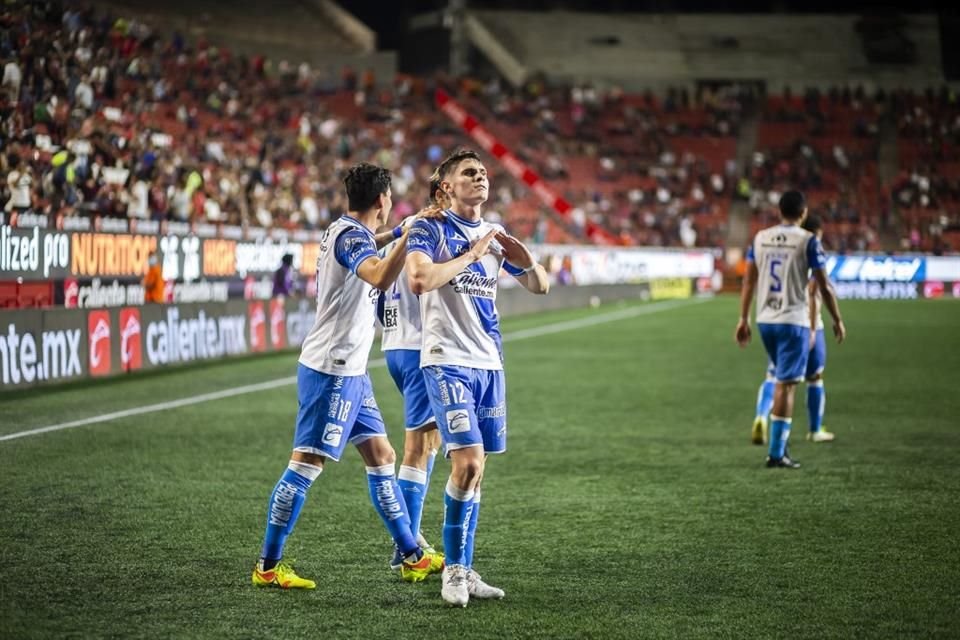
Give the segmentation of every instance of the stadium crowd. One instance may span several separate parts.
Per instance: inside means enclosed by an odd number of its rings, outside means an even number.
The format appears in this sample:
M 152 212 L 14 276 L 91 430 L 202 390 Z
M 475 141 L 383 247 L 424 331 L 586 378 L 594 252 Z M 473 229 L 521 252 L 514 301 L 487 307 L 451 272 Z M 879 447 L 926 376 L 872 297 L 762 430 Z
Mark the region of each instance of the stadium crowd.
M 694 96 L 685 89 L 671 89 L 662 97 L 580 85 L 557 88 L 538 78 L 515 90 L 495 81 L 428 79 L 398 76 L 391 87 L 378 86 L 370 71 L 315 69 L 307 65 L 237 55 L 202 40 L 189 44 L 182 36 L 162 37 L 138 20 L 43 2 L 7 4 L 0 20 L 0 52 L 2 56 L 0 200 L 6 210 L 27 209 L 65 215 L 95 215 L 316 229 L 323 228 L 345 210 L 338 176 L 354 161 L 368 158 L 392 170 L 397 214 L 408 215 L 425 202 L 427 177 L 447 150 L 471 141 L 433 107 L 433 84 L 445 85 L 574 207 L 569 220 L 552 214 L 526 187 L 488 160 L 494 179 L 488 214 L 528 240 L 557 242 L 582 240 L 587 220 L 603 226 L 625 244 L 676 246 L 723 246 L 731 201 L 738 197 L 750 201 L 756 229 L 774 219 L 777 196 L 792 185 L 809 192 L 812 206 L 827 223 L 824 244 L 837 251 L 879 249 L 878 230 L 893 224 L 893 204 L 906 213 L 905 249 L 932 248 L 937 237 L 957 223 L 960 115 L 950 94 L 868 96 L 859 88 L 768 97 L 740 86 L 705 86 Z M 894 185 L 880 185 L 876 174 L 879 113 L 889 103 L 898 119 L 905 172 Z M 736 165 L 736 142 L 744 113 L 761 109 L 757 151 L 748 167 Z

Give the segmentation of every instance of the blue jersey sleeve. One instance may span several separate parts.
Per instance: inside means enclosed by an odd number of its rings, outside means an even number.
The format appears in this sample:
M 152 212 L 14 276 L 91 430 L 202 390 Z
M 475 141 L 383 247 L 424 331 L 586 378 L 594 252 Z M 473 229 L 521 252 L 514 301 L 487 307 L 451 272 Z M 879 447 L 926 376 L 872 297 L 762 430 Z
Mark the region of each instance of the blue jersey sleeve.
M 524 269 L 516 266 L 506 261 L 504 261 L 502 266 L 506 272 L 514 276 L 519 276 L 525 273 Z
M 812 269 L 823 269 L 826 265 L 826 259 L 820 241 L 816 236 L 812 236 L 808 242 L 806 250 L 806 255 L 809 267 Z
M 440 242 L 441 236 L 438 224 L 434 221 L 425 219 L 421 219 L 414 223 L 408 232 L 407 253 L 417 252 L 421 252 L 427 255 L 432 259 L 436 258 L 437 252 Z
M 747 248 L 745 260 L 749 262 L 754 262 L 755 260 L 753 244 L 752 242 Z
M 349 229 L 338 236 L 334 249 L 337 262 L 355 274 L 358 266 L 367 259 L 378 255 L 374 241 L 369 234 L 360 229 Z

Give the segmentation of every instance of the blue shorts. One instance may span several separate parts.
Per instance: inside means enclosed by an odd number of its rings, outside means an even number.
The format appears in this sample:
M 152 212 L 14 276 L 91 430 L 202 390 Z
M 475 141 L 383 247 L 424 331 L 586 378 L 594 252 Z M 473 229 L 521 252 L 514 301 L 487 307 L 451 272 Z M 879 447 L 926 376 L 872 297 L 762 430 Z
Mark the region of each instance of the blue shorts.
M 369 375 L 351 376 L 337 376 L 318 372 L 299 363 L 297 378 L 297 386 L 299 406 L 293 447 L 294 451 L 318 454 L 338 462 L 348 442 L 358 445 L 372 437 L 386 437 L 386 429 L 374 397 Z
M 809 354 L 806 369 L 806 377 L 809 378 L 824 371 L 826 362 L 826 346 L 825 333 L 824 329 L 818 329 L 816 332 L 814 345 Z
M 407 430 L 415 430 L 435 422 L 433 411 L 431 407 L 423 372 L 420 367 L 420 350 L 397 349 L 385 351 L 385 356 L 387 368 L 403 398 L 404 403 L 405 423 Z
M 779 382 L 798 382 L 804 379 L 807 366 L 809 351 L 809 328 L 797 325 L 758 323 L 758 328 L 764 345 L 772 365 L 775 379 Z
M 504 376 L 502 371 L 478 369 L 445 365 L 434 365 L 423 368 L 424 378 L 446 456 L 453 450 L 482 445 L 486 454 L 503 453 L 506 449 L 506 413 Z
M 816 332 L 814 345 L 809 354 L 806 369 L 806 378 L 808 379 L 823 372 L 825 368 L 826 360 L 826 346 L 824 329 L 818 329 Z M 775 378 L 775 367 L 772 361 L 768 361 L 767 376 L 772 379 Z

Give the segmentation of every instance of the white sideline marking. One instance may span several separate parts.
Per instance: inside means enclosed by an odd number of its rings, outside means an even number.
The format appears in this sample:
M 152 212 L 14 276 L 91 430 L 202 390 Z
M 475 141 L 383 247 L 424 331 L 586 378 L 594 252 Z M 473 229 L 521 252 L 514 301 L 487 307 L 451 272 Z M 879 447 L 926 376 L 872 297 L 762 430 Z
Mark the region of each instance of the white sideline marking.
M 0 436 L 0 442 L 6 441 L 139 415 L 182 407 L 295 384 L 296 375 L 258 383 L 139 407 L 103 414 L 82 419 L 13 433 Z M 705 301 L 710 298 L 698 298 L 693 300 L 675 301 L 668 301 L 614 311 L 597 316 L 555 323 L 513 332 L 503 337 L 504 342 L 537 337 L 664 311 Z M 381 358 L 369 361 L 368 368 L 377 368 L 385 366 L 385 360 Z

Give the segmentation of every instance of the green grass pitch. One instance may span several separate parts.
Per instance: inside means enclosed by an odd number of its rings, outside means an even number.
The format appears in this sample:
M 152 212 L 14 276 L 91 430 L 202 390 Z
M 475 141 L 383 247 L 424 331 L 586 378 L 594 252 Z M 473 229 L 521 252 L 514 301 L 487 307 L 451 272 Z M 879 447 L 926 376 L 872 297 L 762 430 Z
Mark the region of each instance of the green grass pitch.
M 296 404 L 294 386 L 0 442 L 0 638 L 227 638 L 581 638 L 706 637 L 751 638 L 956 637 L 960 597 L 960 301 L 845 302 L 849 341 L 828 346 L 826 424 L 839 438 L 833 444 L 806 444 L 805 391 L 799 387 L 790 452 L 804 464 L 799 472 L 763 469 L 764 449 L 748 444 L 753 405 L 766 362 L 758 338 L 743 352 L 732 341 L 738 301 L 722 296 L 709 301 L 642 307 L 652 312 L 506 343 L 510 452 L 488 462 L 475 564 L 486 580 L 507 590 L 507 599 L 450 610 L 439 599 L 439 578 L 408 586 L 386 567 L 392 547 L 369 502 L 362 463 L 355 451 L 328 467 L 313 488 L 286 553 L 302 574 L 319 581 L 315 592 L 256 590 L 248 583 L 262 536 L 267 498 L 288 457 Z M 0 395 L 0 435 L 295 374 L 296 354 L 286 353 L 119 380 Z M 394 447 L 402 451 L 401 402 L 384 367 L 371 372 Z M 619 306 L 508 319 L 505 334 L 577 319 L 604 317 Z M 424 517 L 424 533 L 439 545 L 446 461 L 438 461 Z

